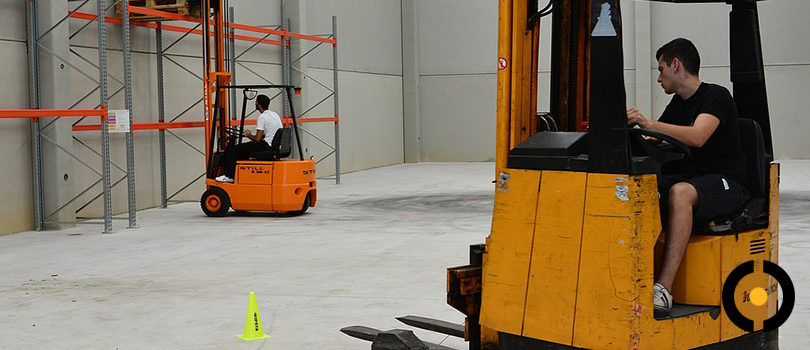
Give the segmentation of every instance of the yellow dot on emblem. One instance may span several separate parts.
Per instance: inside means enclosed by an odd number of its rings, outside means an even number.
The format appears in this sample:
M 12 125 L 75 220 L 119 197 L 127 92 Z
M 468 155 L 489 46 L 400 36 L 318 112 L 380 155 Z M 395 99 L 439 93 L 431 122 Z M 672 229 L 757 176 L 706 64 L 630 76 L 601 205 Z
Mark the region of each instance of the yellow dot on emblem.
M 767 302 L 768 296 L 767 292 L 762 288 L 761 287 L 757 287 L 752 290 L 750 294 L 750 299 L 752 304 L 756 306 L 761 306 L 765 304 Z

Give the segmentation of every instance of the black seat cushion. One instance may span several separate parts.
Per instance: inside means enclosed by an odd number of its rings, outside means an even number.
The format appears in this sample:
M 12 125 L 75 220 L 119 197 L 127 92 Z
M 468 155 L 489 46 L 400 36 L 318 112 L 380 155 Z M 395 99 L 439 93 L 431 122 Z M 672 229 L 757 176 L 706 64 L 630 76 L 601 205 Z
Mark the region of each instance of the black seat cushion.
M 275 152 L 271 151 L 267 150 L 269 151 L 265 151 L 255 152 L 250 155 L 250 158 L 253 159 L 263 161 L 270 161 L 277 160 L 277 157 L 275 157 Z

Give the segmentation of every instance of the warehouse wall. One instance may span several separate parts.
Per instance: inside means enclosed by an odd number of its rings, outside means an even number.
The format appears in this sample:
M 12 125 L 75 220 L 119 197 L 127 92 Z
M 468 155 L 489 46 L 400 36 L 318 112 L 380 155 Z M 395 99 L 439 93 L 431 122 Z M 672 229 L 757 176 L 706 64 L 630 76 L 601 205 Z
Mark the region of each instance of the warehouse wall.
M 30 229 L 33 227 L 33 199 L 30 136 L 29 120 L 0 119 L 0 154 L 0 162 L 6 171 L 4 185 L 0 187 L 0 224 L 0 234 Z M 28 109 L 28 68 L 25 23 L 25 3 L 4 1 L 0 3 L 0 62 L 4 62 L 0 70 L 0 81 L 3 82 L 2 95 L 0 99 L 0 109 Z
M 497 13 L 498 3 L 494 1 L 468 1 L 460 0 L 426 1 L 419 1 L 419 43 L 422 161 L 481 161 L 494 159 L 495 121 L 496 99 Z
M 403 162 L 402 83 L 400 0 L 343 0 L 338 2 L 329 0 L 309 0 L 301 2 L 306 4 L 306 33 L 321 34 L 332 32 L 332 16 L 338 16 L 340 123 L 341 172 L 349 172 Z M 308 57 L 308 71 L 314 78 L 328 86 L 332 86 L 332 47 L 324 44 Z M 334 145 L 333 124 L 308 124 L 307 129 Z M 330 92 L 316 83 L 304 80 L 309 91 L 308 100 L 310 106 L 322 99 Z M 306 116 L 321 117 L 331 116 L 333 106 L 331 98 Z M 335 160 L 330 157 L 319 164 L 318 171 L 322 174 L 332 174 Z M 330 150 L 318 141 L 310 138 L 310 151 L 319 154 L 325 154 Z M 315 44 L 305 42 L 307 50 Z

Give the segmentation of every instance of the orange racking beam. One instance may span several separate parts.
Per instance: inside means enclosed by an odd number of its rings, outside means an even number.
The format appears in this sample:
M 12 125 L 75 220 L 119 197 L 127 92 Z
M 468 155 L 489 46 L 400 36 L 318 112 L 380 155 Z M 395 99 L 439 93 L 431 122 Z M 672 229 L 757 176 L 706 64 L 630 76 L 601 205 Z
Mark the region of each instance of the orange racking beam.
M 107 111 L 106 107 L 95 110 L 50 110 L 46 109 L 14 110 L 0 110 L 0 118 L 28 118 L 51 117 L 74 117 L 95 116 L 106 117 Z
M 263 40 L 260 38 L 242 35 L 234 35 L 234 39 L 239 40 L 253 42 L 259 42 L 261 39 L 261 43 L 275 45 L 282 45 L 281 41 L 265 39 Z M 89 20 L 93 20 L 96 16 L 92 14 L 80 12 L 69 11 L 70 16 L 74 18 Z M 130 22 L 132 26 L 134 26 L 157 29 L 157 24 L 152 22 L 143 22 L 135 20 L 131 20 Z M 184 33 L 188 32 L 190 28 L 163 24 L 162 29 L 164 30 Z M 105 21 L 108 23 L 119 24 L 119 25 L 123 23 L 120 18 L 112 17 L 105 17 Z M 202 35 L 202 30 L 193 30 L 191 34 Z
M 195 128 L 204 127 L 204 121 L 192 121 L 188 122 L 173 122 L 137 123 L 132 123 L 132 130 L 161 130 L 170 129 Z M 303 118 L 295 120 L 299 123 L 332 122 L 338 123 L 338 116 L 334 117 L 312 118 Z M 100 125 L 89 124 L 87 125 L 78 125 L 73 127 L 73 131 L 95 131 L 100 130 Z M 254 119 L 245 120 L 245 126 L 256 125 L 256 120 Z M 292 120 L 290 117 L 286 117 L 281 120 L 286 125 L 292 124 Z M 44 117 L 42 114 L 40 117 Z
M 288 37 L 327 43 L 336 44 L 336 40 L 290 32 L 283 30 L 276 30 L 234 23 L 229 23 L 229 27 L 260 33 L 278 35 L 284 37 Z M 129 6 L 129 13 L 134 13 L 166 18 L 191 22 L 196 23 L 200 23 L 202 19 L 195 17 L 180 15 L 162 11 L 133 6 Z

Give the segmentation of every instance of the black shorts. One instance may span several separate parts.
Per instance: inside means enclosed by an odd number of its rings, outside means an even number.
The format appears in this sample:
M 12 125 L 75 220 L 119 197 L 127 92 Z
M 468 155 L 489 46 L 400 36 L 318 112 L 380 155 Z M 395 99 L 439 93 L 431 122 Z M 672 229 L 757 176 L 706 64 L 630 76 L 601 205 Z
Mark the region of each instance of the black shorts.
M 671 187 L 677 183 L 684 182 L 691 184 L 697 191 L 699 199 L 698 205 L 694 211 L 694 227 L 707 224 L 714 218 L 733 214 L 741 209 L 746 203 L 750 197 L 748 189 L 744 186 L 728 178 L 722 174 L 709 174 L 697 176 L 692 176 L 677 174 L 659 176 L 658 186 L 660 197 L 660 205 L 663 223 L 668 215 L 668 197 Z

